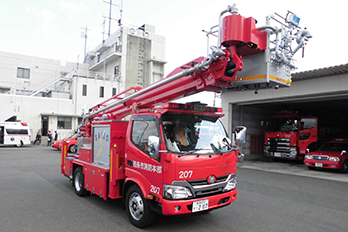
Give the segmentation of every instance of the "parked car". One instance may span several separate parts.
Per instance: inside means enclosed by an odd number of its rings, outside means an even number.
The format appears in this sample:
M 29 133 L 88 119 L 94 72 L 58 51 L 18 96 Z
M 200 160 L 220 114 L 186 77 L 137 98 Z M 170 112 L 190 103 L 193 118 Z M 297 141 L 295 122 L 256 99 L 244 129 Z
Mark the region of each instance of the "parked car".
M 304 163 L 311 171 L 317 168 L 338 169 L 342 172 L 347 173 L 348 171 L 348 139 L 334 139 L 333 141 L 327 142 L 322 145 L 318 150 L 311 152 L 305 155 Z
M 53 142 L 52 147 L 53 148 L 60 150 L 60 144 L 62 140 L 57 140 Z
M 80 137 L 80 134 L 75 134 L 67 138 L 60 140 L 55 141 L 52 146 L 52 147 L 57 149 L 60 150 L 61 150 L 61 145 L 64 140 L 69 144 L 68 148 L 69 152 L 74 153 L 76 152 L 77 138 Z

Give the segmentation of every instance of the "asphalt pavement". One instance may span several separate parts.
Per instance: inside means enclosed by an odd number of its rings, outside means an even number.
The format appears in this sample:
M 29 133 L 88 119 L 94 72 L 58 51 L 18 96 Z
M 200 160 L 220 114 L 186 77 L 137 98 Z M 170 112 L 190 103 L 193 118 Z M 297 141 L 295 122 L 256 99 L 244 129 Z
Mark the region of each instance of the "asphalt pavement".
M 344 174 L 330 170 L 308 170 L 305 165 L 288 161 L 267 161 L 253 160 L 238 164 L 237 174 L 238 178 L 238 196 L 236 201 L 230 206 L 215 210 L 209 213 L 175 216 L 159 216 L 155 224 L 148 228 L 141 230 L 131 225 L 122 206 L 122 199 L 104 201 L 96 195 L 81 197 L 77 197 L 69 179 L 60 174 L 60 165 L 61 159 L 60 152 L 55 149 L 44 146 L 31 146 L 27 147 L 0 147 L 0 218 L 1 232 L 24 231 L 28 232 L 65 231 L 176 231 L 207 231 L 222 232 L 226 231 L 271 232 L 285 231 L 289 232 L 306 231 L 310 232 L 323 231 L 345 232 L 348 219 L 346 195 L 348 188 L 342 181 L 348 182 L 348 174 Z M 308 177 L 298 177 L 303 175 Z
M 260 161 L 262 160 L 254 161 L 256 160 L 250 161 L 247 160 L 242 163 L 238 163 L 237 168 L 258 170 L 276 173 L 301 176 L 316 178 L 330 180 L 345 182 L 348 182 L 348 173 L 341 173 L 337 170 L 331 169 L 322 169 L 310 170 L 302 163 L 295 161 L 282 160 L 272 161 Z

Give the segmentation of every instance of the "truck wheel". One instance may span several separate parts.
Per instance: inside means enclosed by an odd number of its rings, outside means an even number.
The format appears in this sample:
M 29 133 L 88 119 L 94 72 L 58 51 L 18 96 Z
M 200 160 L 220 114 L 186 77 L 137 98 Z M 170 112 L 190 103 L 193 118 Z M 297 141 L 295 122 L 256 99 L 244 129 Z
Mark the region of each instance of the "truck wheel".
M 148 203 L 146 199 L 144 199 L 143 195 L 140 189 L 137 185 L 132 185 L 128 190 L 126 196 L 126 207 L 127 215 L 130 221 L 133 225 L 137 227 L 142 228 L 149 226 L 154 222 L 156 218 L 156 214 L 150 210 Z
M 347 173 L 348 171 L 348 160 L 345 160 L 343 164 L 341 170 L 340 168 L 340 172 L 345 173 Z
M 74 181 L 73 179 L 74 184 L 75 192 L 78 196 L 82 196 L 87 195 L 88 192 L 87 191 L 84 187 L 84 175 L 81 167 L 79 167 L 75 169 L 74 176 Z

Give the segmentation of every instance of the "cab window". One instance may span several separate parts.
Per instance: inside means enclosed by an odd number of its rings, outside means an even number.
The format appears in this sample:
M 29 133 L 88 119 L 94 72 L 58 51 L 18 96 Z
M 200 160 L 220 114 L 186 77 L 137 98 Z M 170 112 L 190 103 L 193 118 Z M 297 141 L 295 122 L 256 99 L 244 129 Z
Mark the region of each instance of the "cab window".
M 137 117 L 133 119 L 132 132 L 132 136 L 131 134 L 132 143 L 147 154 L 148 154 L 147 147 L 147 143 L 149 135 L 150 136 L 159 136 L 158 129 L 158 124 L 155 118 L 145 118 Z
M 314 128 L 316 125 L 316 118 L 302 118 L 300 122 L 300 127 L 299 129 L 301 130 Z

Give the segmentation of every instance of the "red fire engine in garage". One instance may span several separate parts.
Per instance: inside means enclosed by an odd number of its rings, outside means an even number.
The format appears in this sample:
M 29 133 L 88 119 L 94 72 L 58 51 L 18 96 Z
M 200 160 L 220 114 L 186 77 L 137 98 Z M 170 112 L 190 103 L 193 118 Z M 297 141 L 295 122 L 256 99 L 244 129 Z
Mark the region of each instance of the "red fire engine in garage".
M 149 226 L 155 219 L 156 214 L 171 215 L 186 214 L 216 209 L 230 204 L 237 199 L 237 188 L 236 165 L 239 149 L 236 145 L 236 140 L 245 140 L 245 127 L 237 126 L 231 140 L 219 119 L 223 116 L 222 109 L 195 102 L 184 104 L 169 102 L 175 99 L 203 91 L 219 91 L 239 84 L 234 81 L 243 68 L 242 55 L 245 57 L 262 54 L 270 59 L 270 52 L 265 53 L 268 48 L 268 30 L 275 29 L 269 26 L 256 29 L 254 18 L 245 18 L 237 13 L 235 6 L 229 8 L 220 14 L 219 46 L 211 47 L 212 53 L 208 58 L 200 57 L 176 69 L 165 78 L 145 88 L 133 87 L 93 107 L 85 114 L 79 130 L 83 137 L 79 138 L 77 154 L 67 154 L 67 144 L 63 142 L 61 162 L 61 173 L 72 180 L 77 195 L 95 194 L 104 199 L 122 199 L 129 219 L 134 226 L 141 227 Z M 269 80 L 264 84 L 260 79 L 256 87 L 265 86 L 279 85 L 290 86 L 280 77 Z M 253 84 L 243 83 L 253 89 Z M 225 13 L 232 14 L 222 18 Z
M 307 149 L 314 145 L 318 142 L 318 121 L 317 117 L 311 116 L 302 116 L 295 112 L 291 112 L 285 111 L 278 114 L 271 116 L 266 123 L 265 136 L 265 141 L 264 152 L 267 157 L 282 158 L 294 160 L 296 159 L 303 160 L 304 156 L 307 152 Z
M 272 116 L 267 120 L 265 130 L 264 152 L 267 157 L 274 158 L 280 158 L 292 160 L 303 160 L 305 155 L 309 152 L 315 151 L 323 142 L 330 141 L 334 138 L 344 136 L 344 129 L 333 125 L 331 119 L 325 119 L 324 117 L 306 116 L 300 115 L 298 112 L 284 111 Z

